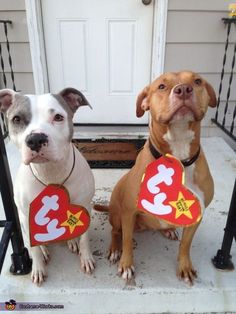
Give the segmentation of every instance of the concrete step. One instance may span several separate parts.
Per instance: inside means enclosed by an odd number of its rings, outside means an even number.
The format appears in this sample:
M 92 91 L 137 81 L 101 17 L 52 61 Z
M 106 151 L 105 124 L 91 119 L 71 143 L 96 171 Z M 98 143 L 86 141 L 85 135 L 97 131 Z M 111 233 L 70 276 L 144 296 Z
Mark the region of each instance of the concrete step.
M 117 276 L 117 266 L 109 263 L 107 259 L 107 255 L 110 239 L 110 227 L 107 214 L 94 212 L 92 216 L 91 235 L 91 246 L 97 265 L 95 272 L 90 276 L 84 275 L 79 269 L 79 258 L 69 252 L 65 244 L 50 246 L 51 260 L 48 266 L 48 279 L 41 288 L 35 287 L 30 281 L 30 275 L 19 277 L 11 275 L 9 271 L 11 249 L 9 249 L 0 280 L 0 303 L 14 299 L 18 302 L 44 302 L 64 305 L 64 310 L 56 313 L 90 313 L 103 314 L 174 313 L 236 313 L 236 272 L 222 272 L 217 270 L 212 266 L 211 259 L 220 248 L 236 172 L 236 156 L 232 149 L 220 138 L 204 138 L 202 142 L 215 183 L 215 198 L 205 212 L 202 222 L 197 232 L 192 245 L 192 261 L 198 272 L 198 277 L 194 285 L 190 287 L 177 279 L 175 274 L 178 245 L 178 241 L 171 241 L 163 237 L 160 233 L 150 231 L 135 234 L 134 251 L 136 278 L 129 284 L 125 284 L 122 279 Z M 100 170 L 93 170 L 95 176 L 96 186 L 95 202 L 106 203 L 110 196 L 113 186 L 126 170 L 115 169 Z M 19 160 L 19 156 L 11 145 L 8 145 L 9 157 L 14 177 Z M 234 241 L 232 248 L 232 260 L 236 266 L 236 246 Z M 44 313 L 51 313 L 51 311 L 44 311 Z M 4 217 L 1 211 L 0 217 Z

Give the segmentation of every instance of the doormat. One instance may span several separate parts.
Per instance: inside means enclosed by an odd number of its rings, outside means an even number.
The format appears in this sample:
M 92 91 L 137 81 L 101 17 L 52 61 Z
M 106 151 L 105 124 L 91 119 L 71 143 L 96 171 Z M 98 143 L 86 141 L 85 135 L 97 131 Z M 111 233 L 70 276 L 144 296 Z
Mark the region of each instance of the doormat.
M 91 168 L 131 168 L 134 164 L 139 151 L 141 150 L 146 140 L 144 139 L 106 139 L 105 138 L 92 140 L 90 139 L 74 139 L 73 142 L 77 148 L 81 152 L 88 162 Z

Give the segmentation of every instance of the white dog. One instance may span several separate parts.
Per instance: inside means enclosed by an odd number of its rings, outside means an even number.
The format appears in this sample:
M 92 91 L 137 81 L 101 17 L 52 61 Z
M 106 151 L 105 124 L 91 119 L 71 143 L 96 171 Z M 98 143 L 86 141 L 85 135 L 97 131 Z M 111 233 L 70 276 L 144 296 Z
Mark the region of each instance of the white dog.
M 22 95 L 9 89 L 0 90 L 0 111 L 6 114 L 9 130 L 10 138 L 17 146 L 21 152 L 22 160 L 14 186 L 15 201 L 18 208 L 20 220 L 22 225 L 24 238 L 33 260 L 32 273 L 31 277 L 33 282 L 40 286 L 47 276 L 45 264 L 49 261 L 49 253 L 46 246 L 42 246 L 30 247 L 29 238 L 29 205 L 40 192 L 44 189 L 46 184 L 63 184 L 69 192 L 71 203 L 80 205 L 91 211 L 91 202 L 95 192 L 93 175 L 86 161 L 77 149 L 74 149 L 71 142 L 73 133 L 73 125 L 72 120 L 74 112 L 81 106 L 87 105 L 90 106 L 87 100 L 82 93 L 75 89 L 71 88 L 66 88 L 58 94 L 30 95 Z M 69 248 L 72 252 L 80 254 L 81 266 L 84 271 L 88 273 L 93 272 L 95 265 L 94 260 L 90 252 L 89 245 L 88 232 L 85 232 L 81 237 L 68 241 Z

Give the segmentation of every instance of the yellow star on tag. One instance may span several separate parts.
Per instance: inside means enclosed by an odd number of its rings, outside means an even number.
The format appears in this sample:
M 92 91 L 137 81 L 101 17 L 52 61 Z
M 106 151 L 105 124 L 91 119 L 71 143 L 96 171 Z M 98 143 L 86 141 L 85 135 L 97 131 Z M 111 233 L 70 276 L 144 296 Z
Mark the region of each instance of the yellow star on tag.
M 83 226 L 84 224 L 80 219 L 81 213 L 82 215 L 82 210 L 78 212 L 75 214 L 71 213 L 68 209 L 67 211 L 67 220 L 62 223 L 61 226 L 68 227 L 69 227 L 70 231 L 70 233 L 74 233 L 73 232 L 77 225 L 78 226 Z
M 176 209 L 175 219 L 179 218 L 182 215 L 184 215 L 191 219 L 192 219 L 192 215 L 190 209 L 190 208 L 195 202 L 195 200 L 186 200 L 182 193 L 183 192 L 179 192 L 178 196 L 178 200 L 176 201 L 171 201 L 168 203 Z

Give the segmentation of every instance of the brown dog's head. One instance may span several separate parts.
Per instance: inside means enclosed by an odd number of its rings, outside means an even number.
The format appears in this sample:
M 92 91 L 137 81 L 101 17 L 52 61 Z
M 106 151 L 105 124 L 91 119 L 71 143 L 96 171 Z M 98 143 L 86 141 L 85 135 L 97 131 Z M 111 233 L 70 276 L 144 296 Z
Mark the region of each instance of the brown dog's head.
M 200 121 L 204 116 L 207 110 L 208 106 L 215 107 L 216 105 L 216 95 L 211 85 L 199 75 L 196 73 L 188 71 L 184 71 L 176 73 L 166 73 L 162 75 L 143 90 L 139 95 L 137 101 L 137 109 L 136 111 L 137 117 L 142 117 L 146 110 L 150 110 L 152 118 L 159 123 L 166 124 L 183 119 L 187 121 Z

